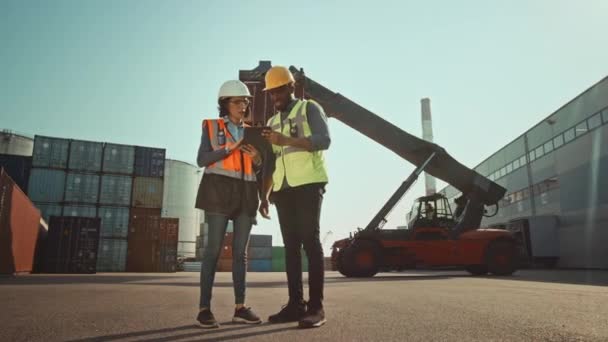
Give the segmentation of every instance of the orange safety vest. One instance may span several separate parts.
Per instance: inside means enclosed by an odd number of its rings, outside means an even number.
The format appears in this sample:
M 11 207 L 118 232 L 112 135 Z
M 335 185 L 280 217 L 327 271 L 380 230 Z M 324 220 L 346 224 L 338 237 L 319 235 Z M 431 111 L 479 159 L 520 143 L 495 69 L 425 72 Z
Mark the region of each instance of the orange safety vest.
M 247 181 L 256 181 L 256 177 L 253 168 L 253 162 L 250 156 L 237 149 L 235 149 L 225 158 L 210 165 L 205 168 L 205 173 L 222 175 Z M 231 147 L 236 144 L 236 140 L 230 133 L 226 126 L 224 119 L 217 119 L 213 120 L 203 120 L 203 130 L 207 129 L 210 142 L 213 150 L 225 149 L 225 147 Z

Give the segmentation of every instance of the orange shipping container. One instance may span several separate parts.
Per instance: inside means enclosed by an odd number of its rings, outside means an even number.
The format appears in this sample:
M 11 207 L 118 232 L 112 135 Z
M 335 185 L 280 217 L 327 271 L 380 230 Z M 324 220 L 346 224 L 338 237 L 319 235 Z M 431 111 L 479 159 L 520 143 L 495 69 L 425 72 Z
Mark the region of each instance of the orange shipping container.
M 0 169 L 0 274 L 13 274 L 31 272 L 34 267 L 34 263 L 40 228 L 40 212 L 18 186 L 14 182 L 3 169 Z
M 216 271 L 219 272 L 231 272 L 232 270 L 232 259 L 228 259 L 220 258 L 218 261 Z

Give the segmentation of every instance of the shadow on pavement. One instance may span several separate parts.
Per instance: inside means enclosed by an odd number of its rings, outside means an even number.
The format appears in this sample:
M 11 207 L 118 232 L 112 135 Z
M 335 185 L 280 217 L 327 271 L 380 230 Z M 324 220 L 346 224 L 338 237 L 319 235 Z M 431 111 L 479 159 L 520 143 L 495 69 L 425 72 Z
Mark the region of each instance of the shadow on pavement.
M 608 271 L 604 270 L 537 270 L 526 269 L 517 271 L 513 276 L 502 277 L 496 276 L 480 276 L 474 277 L 463 271 L 448 271 L 444 270 L 436 271 L 419 270 L 399 272 L 380 273 L 370 278 L 347 278 L 335 272 L 326 273 L 325 281 L 326 285 L 345 283 L 370 282 L 395 282 L 450 279 L 457 278 L 475 278 L 479 279 L 542 282 L 579 285 L 608 286 Z M 68 274 L 40 274 L 10 277 L 0 277 L 0 286 L 15 285 L 50 285 L 73 284 L 113 284 L 163 286 L 199 287 L 198 273 L 192 273 L 162 274 L 157 275 L 151 274 L 140 275 L 134 274 L 92 274 L 88 275 Z M 247 286 L 253 288 L 263 288 L 286 287 L 287 283 L 285 273 L 279 273 L 283 276 L 281 280 L 255 281 L 248 281 Z M 216 281 L 213 287 L 233 287 L 232 281 Z
M 297 329 L 295 326 L 277 325 L 281 328 L 233 334 L 230 333 L 239 332 L 242 330 L 258 328 L 259 329 L 270 326 L 269 324 L 248 325 L 236 324 L 229 322 L 222 322 L 219 329 L 204 329 L 196 325 L 187 325 L 164 329 L 141 331 L 84 338 L 67 341 L 70 342 L 107 342 L 125 339 L 144 339 L 147 341 L 161 342 L 186 339 L 187 338 L 197 338 L 192 341 L 225 341 L 247 337 L 256 336 Z M 214 336 L 220 334 L 227 334 L 231 334 L 225 336 Z M 161 337 L 156 337 L 157 335 L 168 335 Z M 172 333 L 179 333 L 170 335 Z

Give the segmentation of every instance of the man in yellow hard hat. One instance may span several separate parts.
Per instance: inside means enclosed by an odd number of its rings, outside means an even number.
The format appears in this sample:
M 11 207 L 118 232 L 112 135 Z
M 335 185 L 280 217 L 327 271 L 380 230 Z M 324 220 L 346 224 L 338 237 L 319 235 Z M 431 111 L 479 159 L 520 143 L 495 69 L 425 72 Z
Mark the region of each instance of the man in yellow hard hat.
M 265 133 L 266 138 L 271 142 L 275 159 L 270 171 L 265 173 L 260 211 L 263 217 L 269 218 L 269 199 L 276 205 L 285 249 L 286 268 L 289 291 L 289 303 L 281 310 L 268 318 L 270 323 L 299 322 L 298 326 L 302 328 L 319 327 L 326 322 L 323 306 L 323 291 L 324 275 L 323 252 L 320 240 L 320 215 L 323 196 L 328 179 L 323 156 L 323 150 L 327 150 L 330 144 L 330 139 L 326 116 L 321 106 L 313 101 L 296 99 L 294 95 L 295 90 L 294 77 L 286 67 L 274 66 L 265 75 L 266 88 L 277 111 L 269 120 L 267 124 L 272 130 Z M 309 265 L 309 300 L 307 304 L 303 298 L 301 251 L 302 245 L 306 253 Z

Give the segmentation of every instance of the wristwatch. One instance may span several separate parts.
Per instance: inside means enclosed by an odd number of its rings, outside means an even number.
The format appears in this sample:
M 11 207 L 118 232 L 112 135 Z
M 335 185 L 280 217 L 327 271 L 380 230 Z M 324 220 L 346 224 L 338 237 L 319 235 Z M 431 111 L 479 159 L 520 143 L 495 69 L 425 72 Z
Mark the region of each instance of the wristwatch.
M 226 145 L 224 149 L 227 155 L 228 154 L 231 152 L 231 151 L 229 147 L 227 146 Z

